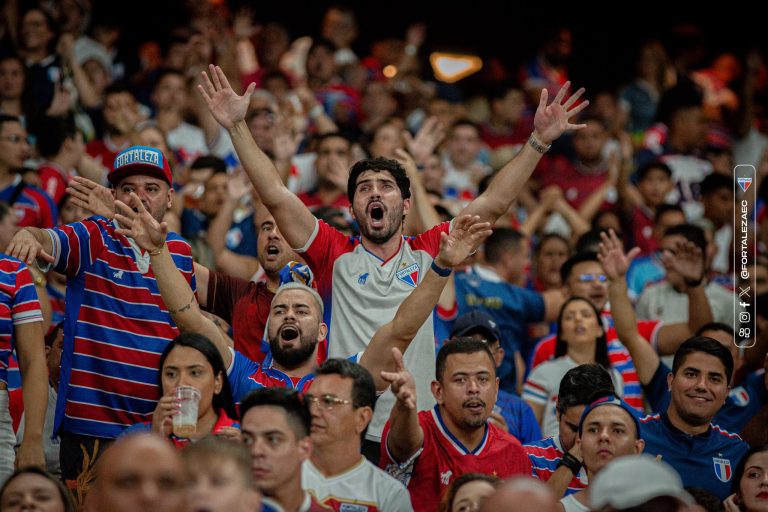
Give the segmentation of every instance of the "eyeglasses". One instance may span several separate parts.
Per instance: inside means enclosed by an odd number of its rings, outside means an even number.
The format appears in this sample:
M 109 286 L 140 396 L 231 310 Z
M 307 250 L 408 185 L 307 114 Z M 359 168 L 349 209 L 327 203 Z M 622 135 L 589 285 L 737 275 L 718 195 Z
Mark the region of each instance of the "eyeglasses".
M 29 138 L 17 134 L 13 134 L 13 135 L 4 136 L 0 137 L 0 140 L 6 140 L 16 144 L 17 143 L 24 142 L 29 144 Z
M 333 395 L 329 394 L 322 395 L 318 397 L 308 393 L 303 396 L 310 404 L 314 404 L 328 411 L 332 410 L 339 406 L 343 405 L 350 404 L 352 400 L 341 399 Z
M 602 274 L 582 274 L 577 277 L 579 282 L 584 282 L 582 283 L 591 282 L 597 281 L 603 283 L 607 281 L 606 275 Z

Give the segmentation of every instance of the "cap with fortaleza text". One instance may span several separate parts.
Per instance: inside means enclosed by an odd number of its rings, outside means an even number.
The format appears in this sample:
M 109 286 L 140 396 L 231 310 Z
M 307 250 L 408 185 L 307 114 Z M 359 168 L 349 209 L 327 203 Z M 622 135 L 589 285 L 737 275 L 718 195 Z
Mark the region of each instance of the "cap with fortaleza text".
M 155 148 L 144 146 L 133 146 L 121 152 L 115 158 L 113 169 L 108 175 L 109 182 L 115 187 L 125 178 L 132 175 L 148 175 L 162 180 L 172 186 L 172 173 L 168 162 L 161 151 Z

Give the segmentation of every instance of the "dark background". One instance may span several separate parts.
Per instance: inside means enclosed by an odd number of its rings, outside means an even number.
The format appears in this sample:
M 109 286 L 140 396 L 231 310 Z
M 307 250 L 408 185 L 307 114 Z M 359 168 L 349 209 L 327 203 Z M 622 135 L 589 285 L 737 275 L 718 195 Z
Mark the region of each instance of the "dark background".
M 659 38 L 671 50 L 670 28 L 683 23 L 695 25 L 701 29 L 701 41 L 709 51 L 702 64 L 721 51 L 733 51 L 741 55 L 750 47 L 768 48 L 765 17 L 756 15 L 755 9 L 738 2 L 704 2 L 686 4 L 686 11 L 677 12 L 675 2 L 627 2 L 570 4 L 560 7 L 541 1 L 513 2 L 466 1 L 462 2 L 426 2 L 396 0 L 389 1 L 345 3 L 356 11 L 360 28 L 356 51 L 361 56 L 367 55 L 371 42 L 379 39 L 404 36 L 407 26 L 417 20 L 428 24 L 427 41 L 421 55 L 437 50 L 473 52 L 485 58 L 496 55 L 511 69 L 534 53 L 545 29 L 560 25 L 570 28 L 573 33 L 573 54 L 570 65 L 572 79 L 578 84 L 594 89 L 618 86 L 631 78 L 637 48 L 647 37 Z M 124 43 L 130 47 L 151 38 L 162 42 L 172 27 L 186 23 L 183 0 L 140 0 L 126 1 L 94 0 L 94 15 L 117 19 L 126 29 L 123 36 Z M 335 1 L 245 1 L 229 0 L 232 10 L 246 4 L 254 10 L 257 22 L 277 21 L 287 25 L 292 37 L 316 34 L 325 9 Z

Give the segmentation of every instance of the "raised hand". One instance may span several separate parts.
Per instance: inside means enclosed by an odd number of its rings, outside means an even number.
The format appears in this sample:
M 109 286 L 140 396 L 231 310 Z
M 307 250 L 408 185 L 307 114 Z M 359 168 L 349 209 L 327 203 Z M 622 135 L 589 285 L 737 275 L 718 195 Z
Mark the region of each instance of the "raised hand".
M 165 242 L 168 231 L 168 226 L 166 222 L 161 223 L 157 222 L 145 208 L 139 198 L 135 193 L 131 192 L 131 201 L 134 206 L 135 210 L 121 201 L 116 199 L 115 204 L 117 211 L 114 218 L 120 223 L 121 227 L 115 230 L 117 233 L 131 238 L 143 249 L 152 252 L 157 250 L 162 247 Z
M 566 131 L 584 128 L 586 124 L 573 124 L 568 121 L 587 107 L 590 102 L 586 100 L 574 106 L 586 89 L 582 88 L 578 90 L 565 101 L 565 96 L 572 83 L 566 82 L 559 91 L 551 104 L 547 105 L 548 99 L 548 93 L 546 89 L 542 89 L 539 106 L 536 111 L 534 119 L 535 136 L 542 144 L 549 144 Z
M 613 281 L 621 279 L 624 277 L 632 261 L 641 251 L 638 247 L 631 249 L 629 253 L 625 254 L 622 243 L 614 231 L 611 229 L 609 235 L 602 231 L 599 249 L 598 258 L 603 267 L 607 277 Z
M 673 270 L 677 272 L 682 276 L 687 287 L 694 287 L 700 285 L 705 274 L 704 263 L 704 258 L 701 249 L 692 242 L 688 240 L 678 240 L 673 251 L 666 250 L 662 251 L 661 258 L 662 262 L 669 270 Z
M 405 367 L 402 354 L 397 348 L 392 348 L 392 354 L 395 365 L 395 372 L 382 371 L 380 374 L 382 379 L 390 384 L 390 388 L 397 399 L 399 403 L 412 410 L 416 410 L 416 391 L 415 382 L 413 376 Z
M 406 142 L 406 146 L 410 154 L 412 154 L 417 162 L 424 163 L 429 156 L 433 153 L 435 149 L 442 141 L 446 134 L 446 130 L 442 123 L 434 116 L 425 120 L 414 137 L 406 130 L 403 131 L 403 136 Z
M 236 123 L 245 119 L 251 96 L 255 88 L 255 83 L 251 83 L 244 94 L 240 96 L 233 90 L 220 66 L 209 65 L 209 73 L 202 72 L 202 84 L 197 87 L 202 95 L 212 115 L 221 126 L 228 130 L 232 129 Z
M 115 201 L 112 192 L 107 188 L 81 176 L 75 176 L 69 184 L 66 190 L 70 195 L 74 204 L 96 215 L 112 219 L 115 213 Z
M 439 252 L 435 259 L 435 264 L 444 268 L 449 268 L 461 264 L 468 256 L 472 254 L 485 239 L 492 234 L 491 226 L 489 222 L 481 222 L 479 216 L 463 215 L 454 220 L 453 227 L 450 234 L 442 233 Z
M 6 249 L 6 253 L 10 256 L 25 262 L 28 265 L 32 265 L 37 258 L 48 263 L 54 263 L 54 258 L 44 250 L 42 245 L 32 233 L 24 229 L 20 229 L 14 236 Z

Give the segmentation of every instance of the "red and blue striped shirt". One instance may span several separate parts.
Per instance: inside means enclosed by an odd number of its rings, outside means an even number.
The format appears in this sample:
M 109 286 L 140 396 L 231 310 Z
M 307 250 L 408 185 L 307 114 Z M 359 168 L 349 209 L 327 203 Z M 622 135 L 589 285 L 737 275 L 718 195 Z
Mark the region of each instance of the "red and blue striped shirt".
M 54 270 L 67 275 L 66 314 L 59 394 L 55 422 L 55 430 L 96 437 L 115 438 L 128 426 L 150 419 L 158 397 L 158 368 L 160 355 L 168 343 L 179 333 L 162 299 L 147 256 L 133 241 L 115 232 L 115 223 L 101 217 L 92 217 L 84 221 L 48 230 L 53 244 Z M 168 248 L 176 265 L 195 291 L 196 289 L 190 245 L 174 233 L 169 233 L 167 240 Z

